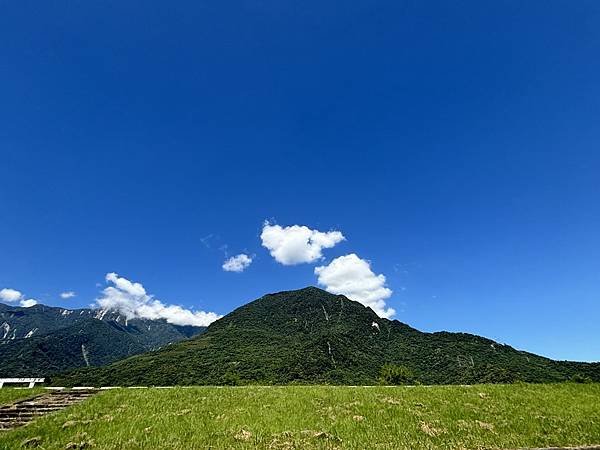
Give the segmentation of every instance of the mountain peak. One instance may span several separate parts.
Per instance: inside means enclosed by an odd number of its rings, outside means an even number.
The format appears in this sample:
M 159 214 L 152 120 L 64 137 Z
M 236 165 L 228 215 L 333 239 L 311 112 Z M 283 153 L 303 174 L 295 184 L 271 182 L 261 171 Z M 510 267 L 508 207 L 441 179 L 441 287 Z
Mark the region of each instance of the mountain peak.
M 168 344 L 189 338 L 203 331 L 205 328 L 173 325 L 164 320 L 134 319 L 128 321 L 116 311 L 106 311 L 94 309 L 65 309 L 39 304 L 28 308 L 0 304 L 0 359 L 3 363 L 0 372 L 1 376 L 48 376 L 58 371 L 86 365 L 102 365 L 138 353 L 160 348 Z M 82 345 L 85 346 L 89 355 L 82 357 Z
M 291 294 L 295 293 L 300 294 L 309 294 L 326 295 L 335 296 L 335 294 L 330 293 L 318 287 L 310 285 L 302 288 L 290 290 L 282 291 L 268 294 L 265 296 L 274 296 L 282 294 Z
M 301 289 L 280 292 L 269 294 L 240 307 L 211 325 L 208 329 L 216 329 L 240 323 L 247 325 L 251 323 L 258 325 L 277 328 L 298 329 L 299 324 L 311 323 L 311 329 L 321 328 L 328 323 L 338 323 L 341 327 L 345 323 L 365 323 L 370 325 L 374 321 L 382 321 L 371 309 L 342 295 L 336 295 L 313 286 L 309 286 Z
M 56 381 L 68 385 L 94 385 L 100 383 L 127 385 L 216 384 L 235 383 L 284 384 L 293 382 L 327 384 L 377 384 L 381 368 L 386 364 L 402 365 L 412 372 L 421 383 L 433 384 L 526 381 L 563 381 L 578 373 L 600 381 L 600 364 L 562 363 L 519 351 L 478 336 L 459 333 L 423 333 L 399 322 L 380 318 L 369 308 L 342 295 L 335 295 L 312 286 L 269 294 L 240 307 L 210 325 L 203 335 L 168 347 L 157 353 L 149 353 L 115 363 L 111 366 L 72 373 Z

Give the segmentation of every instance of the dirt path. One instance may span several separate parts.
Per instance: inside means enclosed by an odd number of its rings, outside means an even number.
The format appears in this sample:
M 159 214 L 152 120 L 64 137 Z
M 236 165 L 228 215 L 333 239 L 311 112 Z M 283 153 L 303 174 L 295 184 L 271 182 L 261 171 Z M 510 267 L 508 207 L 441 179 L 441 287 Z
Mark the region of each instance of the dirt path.
M 26 424 L 44 415 L 59 411 L 72 405 L 83 401 L 99 392 L 98 390 L 89 390 L 75 390 L 55 391 L 39 395 L 33 398 L 18 401 L 9 405 L 0 407 L 0 430 L 9 430 Z

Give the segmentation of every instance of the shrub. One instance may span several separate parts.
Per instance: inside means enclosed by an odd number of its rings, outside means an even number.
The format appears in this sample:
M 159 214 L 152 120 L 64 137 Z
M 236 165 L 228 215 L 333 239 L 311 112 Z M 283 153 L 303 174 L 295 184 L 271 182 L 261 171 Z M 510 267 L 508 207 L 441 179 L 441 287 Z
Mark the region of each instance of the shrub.
M 385 385 L 394 385 L 415 384 L 416 378 L 412 370 L 411 370 L 405 366 L 401 366 L 390 364 L 386 364 L 381 368 L 379 380 L 380 384 Z
M 221 383 L 219 384 L 230 386 L 237 386 L 242 384 L 240 375 L 237 372 L 230 369 L 225 372 L 221 379 Z
M 577 373 L 571 377 L 570 381 L 574 383 L 591 383 L 592 381 L 590 377 Z

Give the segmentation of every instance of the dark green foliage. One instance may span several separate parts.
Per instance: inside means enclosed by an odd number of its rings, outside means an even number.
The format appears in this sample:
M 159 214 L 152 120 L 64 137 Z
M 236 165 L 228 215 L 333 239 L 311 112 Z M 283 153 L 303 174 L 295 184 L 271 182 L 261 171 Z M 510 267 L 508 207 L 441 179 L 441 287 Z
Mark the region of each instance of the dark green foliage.
M 592 382 L 592 379 L 588 376 L 587 376 L 578 373 L 574 375 L 573 375 L 570 380 L 571 382 L 583 384 L 590 383 Z
M 89 309 L 69 310 L 38 305 L 30 308 L 11 307 L 0 303 L 0 377 L 38 376 L 47 377 L 55 373 L 79 367 L 105 365 L 126 357 L 158 348 L 185 339 L 203 331 L 201 327 L 183 327 L 170 324 L 163 320 L 154 321 L 139 319 L 128 320 L 116 313 Z
M 236 386 L 241 384 L 241 378 L 239 374 L 233 369 L 229 369 L 231 370 L 226 371 L 221 380 L 220 384 L 225 385 L 232 386 Z
M 145 352 L 146 348 L 131 335 L 113 324 L 94 319 L 88 319 L 71 326 L 43 335 L 20 340 L 0 346 L 0 359 L 2 363 L 0 370 L 0 376 L 48 376 L 54 373 L 68 369 L 89 365 L 94 366 L 104 365 L 137 353 Z
M 203 335 L 162 349 L 123 360 L 104 368 L 79 370 L 57 378 L 56 383 L 70 385 L 160 385 L 221 384 L 235 379 L 235 383 L 278 384 L 300 383 L 311 384 L 378 384 L 381 366 L 388 364 L 406 367 L 414 373 L 415 381 L 425 384 L 470 384 L 484 382 L 502 383 L 516 381 L 543 382 L 566 381 L 578 372 L 600 382 L 600 364 L 559 362 L 517 350 L 482 337 L 461 333 L 423 333 L 399 322 L 379 318 L 372 310 L 343 296 L 333 295 L 315 287 L 300 290 L 270 294 L 241 307 L 210 325 Z
M 415 383 L 416 379 L 413 371 L 408 368 L 404 366 L 400 366 L 392 364 L 384 364 L 381 369 L 379 380 L 379 383 L 383 385 L 400 385 L 411 384 Z

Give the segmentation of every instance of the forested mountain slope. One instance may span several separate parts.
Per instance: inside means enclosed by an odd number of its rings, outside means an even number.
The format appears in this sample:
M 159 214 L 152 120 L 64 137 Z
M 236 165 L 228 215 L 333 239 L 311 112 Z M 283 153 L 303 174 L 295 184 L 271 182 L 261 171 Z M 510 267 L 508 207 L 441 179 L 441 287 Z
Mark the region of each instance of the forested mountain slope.
M 117 312 L 91 309 L 78 309 L 72 310 L 38 305 L 28 308 L 16 307 L 0 304 L 0 376 L 7 377 L 47 376 L 55 373 L 79 367 L 96 366 L 104 365 L 135 354 L 158 349 L 166 345 L 197 335 L 204 331 L 204 327 L 179 326 L 167 323 L 165 320 L 127 319 Z
M 104 368 L 79 370 L 56 378 L 58 384 L 111 385 L 145 385 L 259 383 L 271 384 L 298 383 L 376 384 L 383 364 L 403 365 L 414 373 L 417 381 L 430 384 L 452 383 L 507 382 L 519 380 L 533 382 L 563 381 L 581 375 L 600 381 L 600 364 L 560 362 L 518 350 L 482 337 L 461 333 L 423 333 L 400 322 L 379 318 L 371 309 L 340 295 L 333 295 L 317 288 L 310 288 L 267 295 L 241 307 L 210 325 L 205 333 L 195 338 L 172 345 L 159 351 L 148 353 L 123 360 Z

